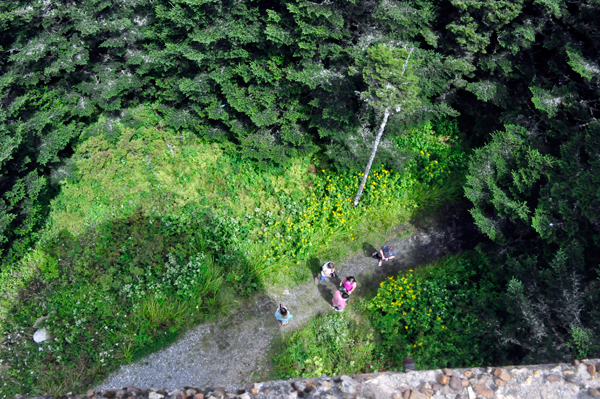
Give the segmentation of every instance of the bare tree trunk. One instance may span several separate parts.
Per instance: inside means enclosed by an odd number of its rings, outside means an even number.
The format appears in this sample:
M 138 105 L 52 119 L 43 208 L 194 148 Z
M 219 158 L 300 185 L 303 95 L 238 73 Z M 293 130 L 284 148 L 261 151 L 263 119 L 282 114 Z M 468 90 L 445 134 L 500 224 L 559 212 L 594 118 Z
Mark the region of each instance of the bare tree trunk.
M 385 110 L 383 119 L 376 137 L 370 157 L 365 170 L 364 175 L 361 182 L 356 196 L 353 205 L 355 208 L 359 202 L 371 168 L 377 150 L 391 111 L 389 106 Z

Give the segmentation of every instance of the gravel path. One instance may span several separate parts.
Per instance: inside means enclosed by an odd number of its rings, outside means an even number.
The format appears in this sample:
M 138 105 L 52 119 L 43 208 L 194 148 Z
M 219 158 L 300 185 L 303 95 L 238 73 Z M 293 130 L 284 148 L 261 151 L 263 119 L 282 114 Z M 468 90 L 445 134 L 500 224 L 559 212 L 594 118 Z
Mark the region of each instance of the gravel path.
M 330 311 L 335 281 L 316 286 L 313 281 L 278 292 L 271 292 L 254 296 L 240 311 L 226 318 L 202 324 L 192 329 L 171 346 L 148 356 L 135 363 L 120 367 L 94 390 L 135 386 L 141 388 L 161 388 L 172 389 L 187 386 L 220 386 L 233 389 L 246 383 L 269 379 L 268 353 L 272 342 L 292 330 L 299 327 L 316 314 Z M 375 251 L 373 244 L 379 246 L 384 243 L 363 243 L 363 250 L 338 263 L 340 277 L 351 275 L 356 277 L 358 284 L 355 295 L 361 295 L 361 291 L 375 287 L 387 276 L 397 275 L 398 271 L 426 264 L 445 255 L 473 247 L 481 238 L 465 209 L 454 208 L 442 213 L 438 219 L 424 218 L 399 226 L 390 232 L 385 243 L 393 245 L 398 249 L 398 257 L 379 268 L 376 260 L 368 256 Z M 278 303 L 284 303 L 295 317 L 287 327 L 280 326 L 273 315 Z

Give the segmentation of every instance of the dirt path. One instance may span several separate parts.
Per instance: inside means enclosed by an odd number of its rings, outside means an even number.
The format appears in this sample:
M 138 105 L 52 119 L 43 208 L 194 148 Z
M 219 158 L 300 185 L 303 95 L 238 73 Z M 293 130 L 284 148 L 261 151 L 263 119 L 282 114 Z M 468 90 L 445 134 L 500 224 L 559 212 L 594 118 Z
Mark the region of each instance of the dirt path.
M 270 344 L 283 335 L 301 326 L 312 317 L 319 313 L 332 311 L 331 302 L 336 286 L 330 281 L 316 286 L 313 281 L 278 292 L 269 292 L 254 297 L 241 311 L 224 319 L 199 325 L 191 330 L 171 346 L 148 356 L 135 363 L 121 367 L 95 389 L 119 388 L 129 386 L 172 389 L 187 386 L 207 387 L 221 386 L 232 389 L 246 383 L 268 379 L 269 369 L 267 358 Z M 379 246 L 384 243 L 363 243 L 363 249 L 338 264 L 340 277 L 354 275 L 359 283 L 355 295 L 375 287 L 387 276 L 397 275 L 398 271 L 416 267 L 428 263 L 445 255 L 473 247 L 480 238 L 465 210 L 450 209 L 437 219 L 425 218 L 398 227 L 390 232 L 385 243 L 393 245 L 398 249 L 398 257 L 380 268 L 376 260 L 368 257 L 375 249 L 373 245 Z M 289 326 L 281 327 L 273 315 L 279 302 L 287 305 L 294 317 Z

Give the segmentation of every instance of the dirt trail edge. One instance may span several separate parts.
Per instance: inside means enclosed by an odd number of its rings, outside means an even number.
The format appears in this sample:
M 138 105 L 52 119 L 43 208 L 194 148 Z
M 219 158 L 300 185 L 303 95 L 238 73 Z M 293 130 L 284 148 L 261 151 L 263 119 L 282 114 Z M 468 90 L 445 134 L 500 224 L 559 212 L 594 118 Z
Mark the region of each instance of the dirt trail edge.
M 331 312 L 331 301 L 335 287 L 332 282 L 316 285 L 312 281 L 277 292 L 269 292 L 252 297 L 238 312 L 213 322 L 204 323 L 190 330 L 175 343 L 134 363 L 121 367 L 95 388 L 96 390 L 134 386 L 142 388 L 156 388 L 173 389 L 188 386 L 204 387 L 217 386 L 233 389 L 249 382 L 255 382 L 268 378 L 269 368 L 267 357 L 270 345 L 275 339 L 298 328 L 318 313 Z M 458 206 L 441 211 L 437 217 L 421 218 L 399 226 L 389 233 L 385 242 L 398 248 L 398 257 L 379 268 L 376 260 L 369 257 L 375 248 L 385 243 L 363 243 L 363 250 L 338 263 L 340 277 L 354 275 L 359 283 L 355 295 L 361 295 L 361 290 L 377 286 L 387 276 L 397 275 L 399 271 L 429 263 L 445 255 L 472 248 L 481 238 L 464 207 Z M 289 326 L 283 327 L 275 320 L 273 314 L 279 302 L 286 304 L 294 316 Z

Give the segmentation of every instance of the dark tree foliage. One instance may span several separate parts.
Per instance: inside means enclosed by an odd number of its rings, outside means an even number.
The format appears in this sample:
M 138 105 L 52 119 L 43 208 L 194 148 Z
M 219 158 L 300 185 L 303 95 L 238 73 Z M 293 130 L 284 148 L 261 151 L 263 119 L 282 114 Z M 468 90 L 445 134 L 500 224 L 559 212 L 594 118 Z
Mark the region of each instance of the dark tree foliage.
M 597 355 L 600 348 L 592 337 L 600 335 L 600 313 L 596 304 L 599 298 L 598 274 L 600 262 L 600 179 L 600 126 L 597 121 L 600 90 L 599 33 L 600 5 L 597 1 L 579 2 L 544 1 L 540 2 L 505 2 L 467 3 L 460 5 L 460 18 L 450 29 L 458 41 L 471 51 L 477 52 L 478 80 L 467 84 L 466 90 L 493 106 L 485 107 L 471 100 L 465 112 L 474 116 L 485 112 L 506 126 L 490 136 L 489 142 L 475 152 L 471 158 L 465 191 L 474 206 L 472 214 L 477 224 L 498 245 L 490 251 L 497 254 L 493 260 L 504 266 L 495 276 L 498 285 L 505 284 L 510 300 L 507 304 L 509 316 L 502 321 L 501 344 L 518 355 L 517 361 L 552 361 L 564 358 L 566 352 L 576 357 Z M 493 4 L 498 6 L 493 13 L 488 7 Z

